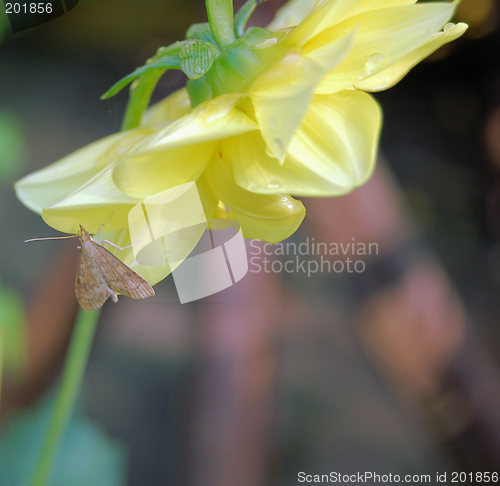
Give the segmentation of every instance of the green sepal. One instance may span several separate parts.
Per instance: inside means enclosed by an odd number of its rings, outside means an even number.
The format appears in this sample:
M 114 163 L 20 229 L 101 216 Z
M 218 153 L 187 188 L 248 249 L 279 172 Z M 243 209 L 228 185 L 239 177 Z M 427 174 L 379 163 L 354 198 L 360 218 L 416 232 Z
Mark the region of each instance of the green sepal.
M 186 33 L 186 40 L 200 40 L 211 43 L 216 45 L 215 39 L 209 25 L 207 21 L 204 23 L 196 23 L 191 25 L 188 29 Z
M 179 54 L 184 43 L 191 41 L 183 41 L 181 42 L 177 42 L 167 47 L 163 47 L 158 50 L 157 54 L 148 60 L 146 64 L 136 69 L 131 73 L 121 79 L 117 82 L 101 96 L 101 99 L 107 99 L 115 95 L 130 83 L 144 74 L 151 71 L 161 69 L 165 70 L 170 69 L 180 69 L 180 63 Z
M 247 91 L 257 76 L 266 70 L 270 65 L 287 52 L 288 47 L 281 42 L 286 34 L 282 33 L 271 32 L 263 28 L 251 27 L 243 36 L 223 51 L 215 60 L 212 66 L 202 78 L 205 82 L 193 83 L 187 88 L 191 101 L 194 106 L 213 97 L 229 93 L 243 93 Z M 208 83 L 210 89 L 206 88 Z
M 240 39 L 243 43 L 252 48 L 260 50 L 261 49 L 265 49 L 272 46 L 276 44 L 284 37 L 284 33 L 279 33 L 270 31 L 264 28 L 254 26 L 248 29 Z
M 264 2 L 266 0 L 248 0 L 244 3 L 235 16 L 234 23 L 234 28 L 236 37 L 238 38 L 242 37 L 245 31 L 245 27 L 247 22 L 253 13 L 257 6 Z
M 206 77 L 201 77 L 197 79 L 191 79 L 187 81 L 186 86 L 192 106 L 193 108 L 197 106 L 203 102 L 212 98 L 213 97 L 213 93 L 211 85 Z

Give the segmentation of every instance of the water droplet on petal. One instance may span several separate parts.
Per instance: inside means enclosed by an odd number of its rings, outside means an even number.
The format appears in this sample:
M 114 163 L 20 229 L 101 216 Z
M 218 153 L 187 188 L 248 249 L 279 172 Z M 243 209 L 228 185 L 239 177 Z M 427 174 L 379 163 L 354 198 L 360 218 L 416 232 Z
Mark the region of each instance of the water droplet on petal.
M 455 27 L 455 23 L 451 22 L 450 22 L 445 25 L 444 24 L 443 31 L 445 32 L 449 30 L 454 27 Z
M 269 122 L 270 126 L 275 127 L 278 125 L 278 119 L 274 116 L 272 116 L 269 120 Z
M 285 207 L 288 209 L 293 209 L 294 207 L 293 199 L 288 196 L 283 196 L 281 199 L 281 201 L 284 207 Z
M 365 65 L 365 73 L 368 75 L 372 74 L 376 69 L 378 69 L 385 60 L 385 56 L 383 54 L 377 53 L 372 55 L 366 60 Z
M 281 196 L 280 199 L 281 204 L 288 209 L 293 209 L 294 207 L 294 203 L 293 199 L 289 196 Z
M 279 190 L 281 187 L 281 183 L 277 180 L 272 180 L 267 184 L 267 188 L 270 190 Z
M 277 138 L 273 140 L 273 149 L 277 152 L 281 153 L 283 151 L 284 147 L 283 141 Z

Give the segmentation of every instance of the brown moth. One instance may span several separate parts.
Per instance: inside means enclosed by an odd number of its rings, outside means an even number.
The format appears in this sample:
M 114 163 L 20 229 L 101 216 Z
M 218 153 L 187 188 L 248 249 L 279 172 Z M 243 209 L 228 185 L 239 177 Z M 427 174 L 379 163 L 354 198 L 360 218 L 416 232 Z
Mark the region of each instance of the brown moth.
M 118 295 L 122 294 L 133 299 L 143 299 L 155 295 L 154 289 L 142 278 L 109 251 L 94 240 L 81 224 L 79 235 L 65 237 L 43 238 L 36 238 L 25 241 L 32 241 L 46 239 L 55 239 L 79 237 L 80 241 L 80 254 L 76 272 L 75 289 L 76 297 L 81 307 L 86 311 L 95 310 L 101 307 L 110 296 L 115 304 L 118 300 Z
M 141 277 L 105 248 L 93 240 L 89 233 L 80 224 L 80 254 L 76 273 L 75 290 L 77 299 L 84 310 L 94 310 L 100 308 L 110 296 L 115 304 L 118 300 L 118 294 L 122 294 L 133 299 L 143 299 L 155 295 L 154 289 Z

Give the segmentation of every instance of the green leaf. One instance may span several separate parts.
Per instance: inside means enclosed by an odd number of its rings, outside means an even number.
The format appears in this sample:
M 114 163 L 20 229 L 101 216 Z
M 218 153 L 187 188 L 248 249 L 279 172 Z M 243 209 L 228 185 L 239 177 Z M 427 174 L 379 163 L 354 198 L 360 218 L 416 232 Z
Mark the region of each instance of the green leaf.
M 125 451 L 117 442 L 106 437 L 99 428 L 87 419 L 76 413 L 70 422 L 58 451 L 50 479 L 47 486 L 87 486 L 92 485 L 121 486 L 125 485 Z M 0 437 L 0 484 L 8 486 L 25 486 L 29 484 L 47 428 L 54 403 L 53 393 L 44 397 L 36 403 L 35 407 L 21 413 L 2 424 L 2 433 Z
M 210 68 L 220 52 L 212 43 L 199 40 L 192 40 L 186 42 L 181 48 L 179 54 L 180 66 L 183 72 L 191 79 L 196 79 L 204 75 Z

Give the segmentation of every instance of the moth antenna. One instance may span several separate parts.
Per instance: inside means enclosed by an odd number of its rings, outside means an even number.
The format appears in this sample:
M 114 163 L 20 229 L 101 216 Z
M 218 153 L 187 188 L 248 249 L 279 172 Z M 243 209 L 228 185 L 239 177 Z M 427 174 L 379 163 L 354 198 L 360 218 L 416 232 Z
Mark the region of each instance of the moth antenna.
M 79 235 L 69 235 L 71 236 L 52 237 L 46 237 L 34 238 L 28 239 L 24 241 L 25 243 L 35 241 L 54 240 L 65 239 L 79 237 Z

